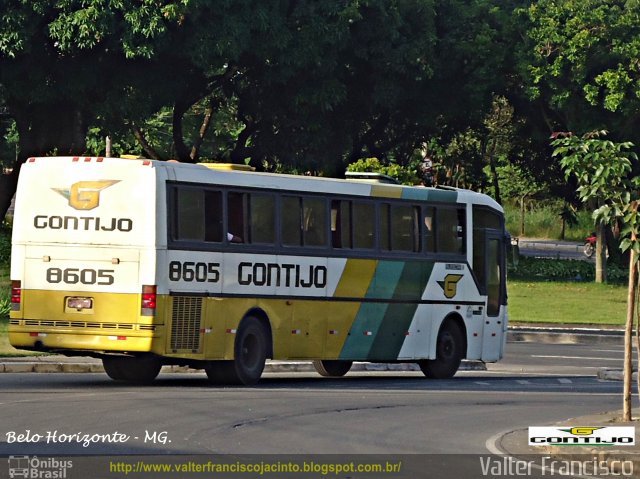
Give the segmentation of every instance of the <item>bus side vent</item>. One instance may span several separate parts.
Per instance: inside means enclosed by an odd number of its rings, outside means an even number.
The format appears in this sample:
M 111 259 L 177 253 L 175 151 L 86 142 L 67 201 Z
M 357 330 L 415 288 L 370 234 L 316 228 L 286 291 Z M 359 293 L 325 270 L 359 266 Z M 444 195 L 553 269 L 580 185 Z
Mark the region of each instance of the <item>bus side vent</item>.
M 171 334 L 170 347 L 174 352 L 187 350 L 193 353 L 201 352 L 201 346 L 200 342 L 201 336 L 202 297 L 173 296 Z

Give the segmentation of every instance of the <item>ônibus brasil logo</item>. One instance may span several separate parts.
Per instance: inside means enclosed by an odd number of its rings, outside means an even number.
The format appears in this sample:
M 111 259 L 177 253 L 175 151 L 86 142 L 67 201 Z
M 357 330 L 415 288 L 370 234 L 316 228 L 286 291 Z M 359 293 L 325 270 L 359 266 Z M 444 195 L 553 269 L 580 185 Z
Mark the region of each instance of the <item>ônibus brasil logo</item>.
M 625 427 L 613 427 L 604 426 L 600 427 L 529 427 L 529 446 L 546 446 L 550 445 L 561 446 L 580 446 L 584 445 L 595 446 L 631 446 L 635 445 L 635 427 L 623 426 Z

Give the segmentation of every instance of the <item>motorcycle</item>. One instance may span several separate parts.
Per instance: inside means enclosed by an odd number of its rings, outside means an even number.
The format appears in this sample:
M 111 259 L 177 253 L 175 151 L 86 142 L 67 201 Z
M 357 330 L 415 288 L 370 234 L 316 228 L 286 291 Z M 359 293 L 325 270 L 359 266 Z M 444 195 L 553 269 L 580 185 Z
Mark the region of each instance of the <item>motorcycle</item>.
M 596 245 L 597 238 L 595 233 L 591 233 L 588 237 L 585 238 L 585 242 L 584 244 L 583 251 L 585 255 L 587 258 L 591 258 L 594 254 L 595 253 Z

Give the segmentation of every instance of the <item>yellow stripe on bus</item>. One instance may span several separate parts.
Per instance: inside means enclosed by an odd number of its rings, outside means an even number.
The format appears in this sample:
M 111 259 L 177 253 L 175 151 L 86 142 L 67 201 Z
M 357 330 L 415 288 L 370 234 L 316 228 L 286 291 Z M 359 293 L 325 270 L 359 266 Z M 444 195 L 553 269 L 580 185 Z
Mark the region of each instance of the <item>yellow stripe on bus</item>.
M 380 197 L 400 199 L 402 197 L 402 193 L 403 189 L 396 186 L 391 186 L 375 184 L 371 186 L 371 197 Z
M 377 260 L 361 259 L 348 259 L 333 297 L 361 298 L 365 297 L 375 273 L 377 264 Z

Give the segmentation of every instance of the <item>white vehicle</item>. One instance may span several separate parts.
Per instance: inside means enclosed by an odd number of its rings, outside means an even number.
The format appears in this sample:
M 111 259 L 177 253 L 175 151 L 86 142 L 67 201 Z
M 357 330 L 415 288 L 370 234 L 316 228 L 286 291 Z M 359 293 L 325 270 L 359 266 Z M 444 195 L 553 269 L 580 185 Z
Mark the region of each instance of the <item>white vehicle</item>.
M 504 252 L 506 240 L 502 208 L 487 196 L 463 190 L 428 188 L 239 171 L 231 167 L 95 157 L 30 158 L 21 169 L 15 209 L 11 271 L 12 308 L 8 338 L 16 348 L 101 357 L 108 375 L 116 380 L 151 381 L 164 364 L 181 364 L 205 370 L 212 381 L 251 384 L 260 378 L 266 359 L 312 359 L 320 375 L 343 376 L 355 361 L 418 363 L 427 377 L 453 377 L 463 358 L 494 362 L 502 357 L 507 324 Z

